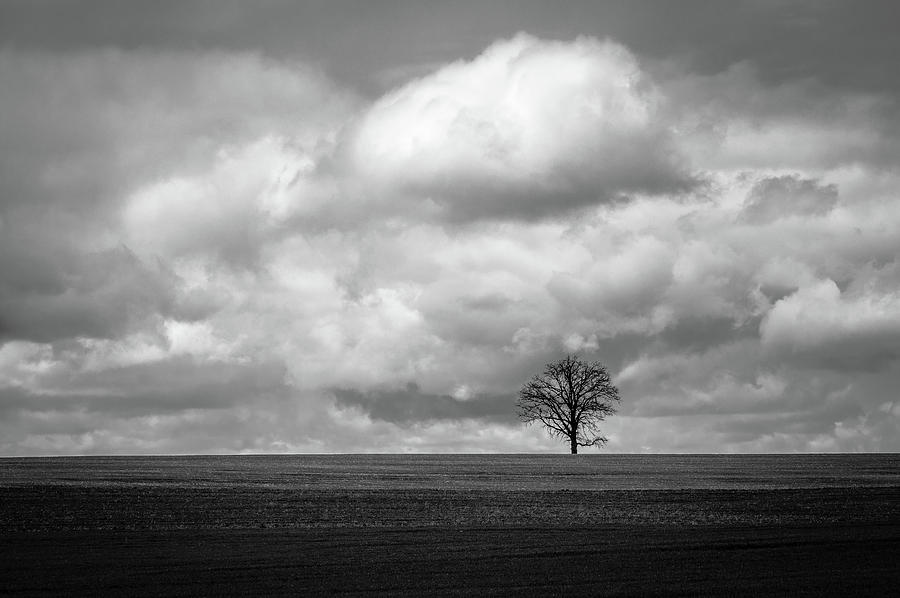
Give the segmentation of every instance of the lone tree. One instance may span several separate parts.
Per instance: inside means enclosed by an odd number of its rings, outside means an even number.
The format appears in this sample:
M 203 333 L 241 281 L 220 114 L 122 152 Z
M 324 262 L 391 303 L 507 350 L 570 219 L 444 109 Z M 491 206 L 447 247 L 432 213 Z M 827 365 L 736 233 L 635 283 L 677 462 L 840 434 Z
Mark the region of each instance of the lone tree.
M 517 403 L 519 417 L 527 424 L 539 422 L 546 426 L 552 435 L 569 440 L 571 453 L 577 454 L 579 446 L 600 446 L 608 440 L 600 435 L 599 424 L 616 411 L 614 404 L 620 400 L 618 390 L 611 382 L 610 375 L 600 362 L 588 363 L 575 356 L 567 355 L 564 359 L 546 365 L 543 374 L 534 376 L 520 391 Z

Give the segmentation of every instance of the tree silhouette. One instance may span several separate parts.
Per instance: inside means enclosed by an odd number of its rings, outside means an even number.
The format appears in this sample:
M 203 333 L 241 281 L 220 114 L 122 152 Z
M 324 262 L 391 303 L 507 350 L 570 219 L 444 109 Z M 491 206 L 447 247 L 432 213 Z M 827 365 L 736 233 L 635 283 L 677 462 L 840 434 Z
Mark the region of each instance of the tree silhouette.
M 600 446 L 608 440 L 600 434 L 599 425 L 607 416 L 616 413 L 613 403 L 618 403 L 620 399 L 617 388 L 611 383 L 610 374 L 600 362 L 588 363 L 575 356 L 567 355 L 564 359 L 547 364 L 543 373 L 535 376 L 520 390 L 517 404 L 519 417 L 527 424 L 539 422 L 546 426 L 551 435 L 569 439 L 571 454 L 577 454 L 578 446 Z

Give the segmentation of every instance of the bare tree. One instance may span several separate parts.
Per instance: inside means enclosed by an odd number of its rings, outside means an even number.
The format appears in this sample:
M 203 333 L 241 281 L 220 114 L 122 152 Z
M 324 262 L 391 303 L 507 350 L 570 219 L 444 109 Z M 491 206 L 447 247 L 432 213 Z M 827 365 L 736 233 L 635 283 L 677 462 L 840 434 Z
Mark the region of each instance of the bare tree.
M 598 362 L 587 363 L 575 356 L 567 355 L 564 359 L 546 365 L 543 374 L 534 376 L 520 391 L 517 403 L 519 417 L 527 424 L 539 422 L 546 426 L 552 435 L 569 440 L 571 453 L 577 454 L 578 446 L 600 446 L 608 440 L 600 434 L 599 425 L 607 416 L 615 413 L 614 403 L 618 403 L 620 399 L 617 388 L 612 384 L 608 370 Z

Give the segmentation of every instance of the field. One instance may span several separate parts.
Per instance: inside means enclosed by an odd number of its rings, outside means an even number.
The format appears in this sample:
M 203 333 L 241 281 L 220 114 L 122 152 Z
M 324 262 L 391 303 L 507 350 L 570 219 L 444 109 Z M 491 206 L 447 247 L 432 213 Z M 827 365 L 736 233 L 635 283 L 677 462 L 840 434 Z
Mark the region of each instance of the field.
M 0 594 L 25 595 L 424 595 L 888 595 L 900 581 L 900 455 L 732 456 L 478 455 L 127 457 L 0 459 Z

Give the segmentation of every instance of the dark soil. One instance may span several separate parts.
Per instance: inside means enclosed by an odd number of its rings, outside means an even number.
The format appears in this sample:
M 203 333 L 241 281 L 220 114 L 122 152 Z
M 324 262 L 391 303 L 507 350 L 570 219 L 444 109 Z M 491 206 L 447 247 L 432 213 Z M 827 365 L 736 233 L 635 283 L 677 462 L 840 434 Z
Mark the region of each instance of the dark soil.
M 238 530 L 102 531 L 6 535 L 2 543 L 0 593 L 25 596 L 67 595 L 148 596 L 383 595 L 406 596 L 458 595 L 463 596 L 523 595 L 532 596 L 657 595 L 715 596 L 886 596 L 895 591 L 900 578 L 896 557 L 900 552 L 900 526 L 864 526 L 712 527 L 618 526 L 572 529 L 520 528 L 335 529 L 321 530 Z
M 297 595 L 372 594 L 417 596 L 440 595 L 808 595 L 812 596 L 887 595 L 900 583 L 900 489 L 895 487 L 788 490 L 493 491 L 471 490 L 290 490 L 248 486 L 231 489 L 152 486 L 61 485 L 45 483 L 0 487 L 0 593 L 12 595 Z
M 635 457 L 568 459 L 564 456 L 311 456 L 0 459 L 0 596 L 267 596 L 276 595 L 515 596 L 676 595 L 699 596 L 887 596 L 900 587 L 900 455 L 867 456 Z
M 0 487 L 0 531 L 45 532 L 79 530 L 116 530 L 389 527 L 577 527 L 632 524 L 695 525 L 738 525 L 871 524 L 900 523 L 900 487 L 761 490 L 699 490 L 509 491 L 410 489 L 397 490 L 313 489 L 275 489 L 257 486 L 231 488 L 191 488 L 148 485 L 126 486 L 79 486 L 44 483 L 30 486 Z

